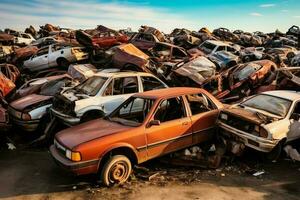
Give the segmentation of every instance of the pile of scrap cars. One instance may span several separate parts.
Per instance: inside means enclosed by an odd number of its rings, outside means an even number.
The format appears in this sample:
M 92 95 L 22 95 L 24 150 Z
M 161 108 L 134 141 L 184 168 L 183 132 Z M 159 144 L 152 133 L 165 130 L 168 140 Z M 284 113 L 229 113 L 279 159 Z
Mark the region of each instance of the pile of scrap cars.
M 74 30 L 46 24 L 37 31 L 31 26 L 23 32 L 7 29 L 0 32 L 0 93 L 1 97 L 0 118 L 1 134 L 10 137 L 15 132 L 12 128 L 22 130 L 16 133 L 24 135 L 34 135 L 33 142 L 46 142 L 50 147 L 50 153 L 57 163 L 78 175 L 85 174 L 96 174 L 101 180 L 103 184 L 108 186 L 123 183 L 128 179 L 134 165 L 171 153 L 174 159 L 184 159 L 183 163 L 193 163 L 206 157 L 207 150 L 216 152 L 206 165 L 213 168 L 218 167 L 225 152 L 229 152 L 234 155 L 241 155 L 245 148 L 251 148 L 261 152 L 266 159 L 276 160 L 286 148 L 287 153 L 294 148 L 290 143 L 300 137 L 300 49 L 300 28 L 294 25 L 285 33 L 278 31 L 271 33 L 256 32 L 252 33 L 236 30 L 232 32 L 225 28 L 219 28 L 211 32 L 206 27 L 196 31 L 176 28 L 171 34 L 165 34 L 153 27 L 142 26 L 138 32 L 116 31 L 101 25 L 89 30 Z M 215 144 L 213 148 L 206 144 Z

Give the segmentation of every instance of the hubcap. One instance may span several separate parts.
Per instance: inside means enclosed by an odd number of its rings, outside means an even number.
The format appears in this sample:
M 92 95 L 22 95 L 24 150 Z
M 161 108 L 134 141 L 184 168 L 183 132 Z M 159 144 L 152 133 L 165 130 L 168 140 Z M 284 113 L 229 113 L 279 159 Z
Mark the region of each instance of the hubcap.
M 127 163 L 123 162 L 124 161 L 120 161 L 116 163 L 111 167 L 111 168 L 109 172 L 109 181 L 112 183 L 121 183 L 125 181 L 126 181 L 129 172 L 128 171 L 128 167 Z

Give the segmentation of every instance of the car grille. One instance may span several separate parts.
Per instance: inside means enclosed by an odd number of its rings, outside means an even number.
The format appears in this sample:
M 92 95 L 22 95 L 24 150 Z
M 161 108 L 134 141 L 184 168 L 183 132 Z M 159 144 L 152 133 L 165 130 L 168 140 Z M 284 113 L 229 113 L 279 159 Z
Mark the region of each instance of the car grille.
M 65 114 L 70 115 L 74 115 L 74 113 L 75 103 L 71 101 L 70 101 L 64 97 L 60 95 L 57 95 L 53 100 L 53 109 L 54 109 Z
M 231 115 L 227 113 L 223 113 L 226 114 L 228 116 L 227 120 L 226 120 L 219 118 L 220 121 L 232 127 L 245 132 L 250 133 L 252 134 L 254 131 L 255 125 L 248 121 L 242 119 L 238 117 Z

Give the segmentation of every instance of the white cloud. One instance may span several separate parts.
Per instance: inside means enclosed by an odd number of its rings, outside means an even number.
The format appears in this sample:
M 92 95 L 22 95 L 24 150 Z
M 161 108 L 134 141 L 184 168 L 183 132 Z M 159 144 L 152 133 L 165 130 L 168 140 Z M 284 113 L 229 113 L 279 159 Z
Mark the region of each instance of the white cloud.
M 14 28 L 23 29 L 31 24 L 35 26 L 42 25 L 46 23 L 51 23 L 62 27 L 79 28 L 93 28 L 100 24 L 116 29 L 131 27 L 136 30 L 142 25 L 144 24 L 155 27 L 163 31 L 168 32 L 177 27 L 178 25 L 193 29 L 199 29 L 198 25 L 190 20 L 180 15 L 161 8 L 155 8 L 147 6 L 147 4 L 142 4 L 120 3 L 116 1 L 109 3 L 97 2 L 93 0 L 87 1 L 67 1 L 69 0 L 52 1 L 34 0 L 34 2 L 20 3 L 10 3 L 0 2 L 0 28 L 10 27 Z
M 289 10 L 287 10 L 283 9 L 283 10 L 280 11 L 282 12 L 289 12 Z
M 277 5 L 275 4 L 262 4 L 260 5 L 259 6 L 259 7 L 264 8 L 275 7 Z
M 296 16 L 292 16 L 295 18 L 300 18 L 300 15 Z
M 252 16 L 259 17 L 260 17 L 264 16 L 260 13 L 254 12 L 249 14 Z

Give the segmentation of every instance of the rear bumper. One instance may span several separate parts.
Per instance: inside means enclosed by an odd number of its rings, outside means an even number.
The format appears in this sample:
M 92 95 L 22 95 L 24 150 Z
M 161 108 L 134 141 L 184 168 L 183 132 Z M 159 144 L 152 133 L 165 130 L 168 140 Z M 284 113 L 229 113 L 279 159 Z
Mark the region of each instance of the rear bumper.
M 93 173 L 97 173 L 98 167 L 99 159 L 84 161 L 78 162 L 74 162 L 66 158 L 60 154 L 54 145 L 53 144 L 50 148 L 50 152 L 52 157 L 56 163 L 57 164 L 61 167 L 68 171 L 70 171 L 75 174 L 78 175 L 89 174 Z
M 75 117 L 68 115 L 62 113 L 52 108 L 51 109 L 52 114 L 60 120 L 64 124 L 68 126 L 72 126 L 76 125 L 80 123 L 80 118 Z
M 258 151 L 265 152 L 271 152 L 276 145 L 278 144 L 279 140 L 272 140 L 260 137 L 255 136 L 245 132 L 241 131 L 221 122 L 218 122 L 218 125 L 221 130 L 222 133 L 226 136 L 235 138 L 236 140 L 241 142 L 245 144 L 245 145 Z

